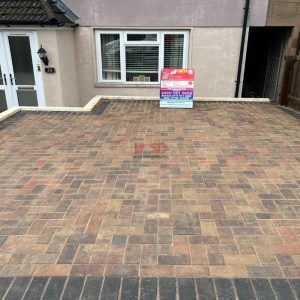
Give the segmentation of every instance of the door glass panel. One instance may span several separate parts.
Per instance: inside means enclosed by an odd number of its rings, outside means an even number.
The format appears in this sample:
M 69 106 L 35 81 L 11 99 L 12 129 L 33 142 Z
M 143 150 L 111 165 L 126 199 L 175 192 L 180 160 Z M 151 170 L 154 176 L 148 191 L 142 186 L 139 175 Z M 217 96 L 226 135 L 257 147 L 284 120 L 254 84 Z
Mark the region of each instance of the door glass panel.
M 2 80 L 3 75 L 2 77 L 3 73 L 2 75 L 1 64 L 0 66 L 0 85 L 3 85 L 3 78 Z
M 18 101 L 20 106 L 38 106 L 37 96 L 36 91 L 32 90 L 20 90 L 20 88 L 17 92 Z
M 30 41 L 28 36 L 8 36 L 11 55 L 12 61 L 16 83 L 16 85 L 35 85 L 34 75 L 33 70 L 32 59 L 30 45 Z
M 5 92 L 4 90 L 0 90 L 0 113 L 6 110 L 7 110 L 7 106 Z

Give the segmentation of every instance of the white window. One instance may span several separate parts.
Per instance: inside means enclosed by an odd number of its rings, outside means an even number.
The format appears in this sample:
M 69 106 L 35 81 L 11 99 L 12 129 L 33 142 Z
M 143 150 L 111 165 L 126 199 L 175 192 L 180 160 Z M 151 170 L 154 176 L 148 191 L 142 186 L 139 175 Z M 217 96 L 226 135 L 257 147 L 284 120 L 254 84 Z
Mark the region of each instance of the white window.
M 137 84 L 157 84 L 160 80 L 160 70 L 163 68 L 187 68 L 188 31 L 168 31 L 168 32 L 154 31 L 96 31 L 97 58 L 98 68 L 98 81 L 103 82 Z

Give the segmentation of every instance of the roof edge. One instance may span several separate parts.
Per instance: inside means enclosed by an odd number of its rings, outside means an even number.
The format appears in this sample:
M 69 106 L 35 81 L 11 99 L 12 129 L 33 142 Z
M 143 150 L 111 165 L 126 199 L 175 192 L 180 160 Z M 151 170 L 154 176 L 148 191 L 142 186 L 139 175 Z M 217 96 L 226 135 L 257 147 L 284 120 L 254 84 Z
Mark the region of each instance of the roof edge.
M 64 4 L 62 0 L 35 0 L 34 3 L 39 3 L 39 7 L 44 17 L 42 18 L 35 18 L 33 14 L 31 19 L 26 16 L 30 13 L 27 10 L 23 11 L 22 6 L 18 7 L 14 4 L 10 9 L 10 3 L 6 3 L 3 8 L 8 7 L 11 11 L 8 15 L 0 13 L 0 25 L 12 26 L 15 25 L 36 25 L 43 26 L 45 25 L 62 27 L 63 26 L 77 27 L 76 21 L 78 18 L 66 4 Z M 34 7 L 33 3 L 29 2 L 29 7 L 35 8 Z

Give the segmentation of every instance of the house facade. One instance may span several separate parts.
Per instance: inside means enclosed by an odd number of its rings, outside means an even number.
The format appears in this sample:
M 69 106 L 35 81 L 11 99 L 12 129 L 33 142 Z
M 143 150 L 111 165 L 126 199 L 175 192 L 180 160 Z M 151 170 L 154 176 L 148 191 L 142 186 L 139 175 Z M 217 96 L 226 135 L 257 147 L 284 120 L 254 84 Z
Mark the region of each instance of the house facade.
M 243 28 L 245 13 L 245 0 L 167 0 L 163 1 L 129 0 L 121 1 L 111 0 L 28 0 L 0 0 L 0 101 L 2 110 L 16 105 L 39 106 L 83 106 L 96 95 L 109 96 L 128 96 L 159 97 L 160 69 L 194 67 L 196 75 L 195 92 L 196 97 L 210 98 L 214 97 L 231 98 L 235 96 L 238 89 L 238 96 L 242 96 L 245 89 L 244 76 L 248 74 L 249 82 L 255 80 L 251 68 L 257 62 L 247 54 L 249 37 L 252 31 L 269 28 L 276 41 L 278 34 L 272 27 L 280 27 L 280 53 L 276 67 L 276 82 L 265 84 L 263 91 L 254 95 L 258 97 L 269 96 L 276 101 L 284 51 L 293 51 L 295 37 L 299 34 L 299 28 L 295 25 L 300 18 L 296 17 L 287 24 L 280 24 L 278 1 L 260 0 L 250 0 L 249 15 Z M 300 2 L 294 0 L 292 13 L 300 15 Z M 241 54 L 241 39 L 244 33 L 245 39 L 245 50 Z M 271 40 L 264 51 L 268 52 L 267 61 L 272 56 L 270 52 Z M 267 83 L 268 61 L 262 75 Z M 287 14 L 284 1 L 281 7 L 284 20 Z M 255 50 L 261 46 L 255 44 L 255 38 L 252 47 L 255 58 Z M 237 84 L 237 74 L 241 70 L 240 84 Z M 39 57 L 44 55 L 48 60 L 47 65 Z M 37 54 L 40 49 L 45 50 L 46 54 Z M 247 60 L 250 67 L 247 73 Z

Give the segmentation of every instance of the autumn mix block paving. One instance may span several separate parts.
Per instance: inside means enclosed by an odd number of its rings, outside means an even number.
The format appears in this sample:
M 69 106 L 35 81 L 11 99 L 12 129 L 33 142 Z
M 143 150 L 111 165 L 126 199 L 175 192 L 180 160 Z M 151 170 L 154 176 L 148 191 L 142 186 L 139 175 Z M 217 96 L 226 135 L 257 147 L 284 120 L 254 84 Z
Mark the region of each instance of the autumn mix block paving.
M 298 119 L 269 104 L 225 103 L 196 103 L 193 110 L 160 109 L 157 102 L 134 102 L 112 101 L 101 103 L 93 113 L 22 112 L 0 123 L 0 276 L 22 278 L 56 276 L 89 276 L 97 278 L 134 277 L 151 278 L 202 278 L 206 277 L 239 278 L 279 278 L 300 279 L 300 123 Z M 160 144 L 168 145 L 162 155 L 135 154 L 136 145 Z

